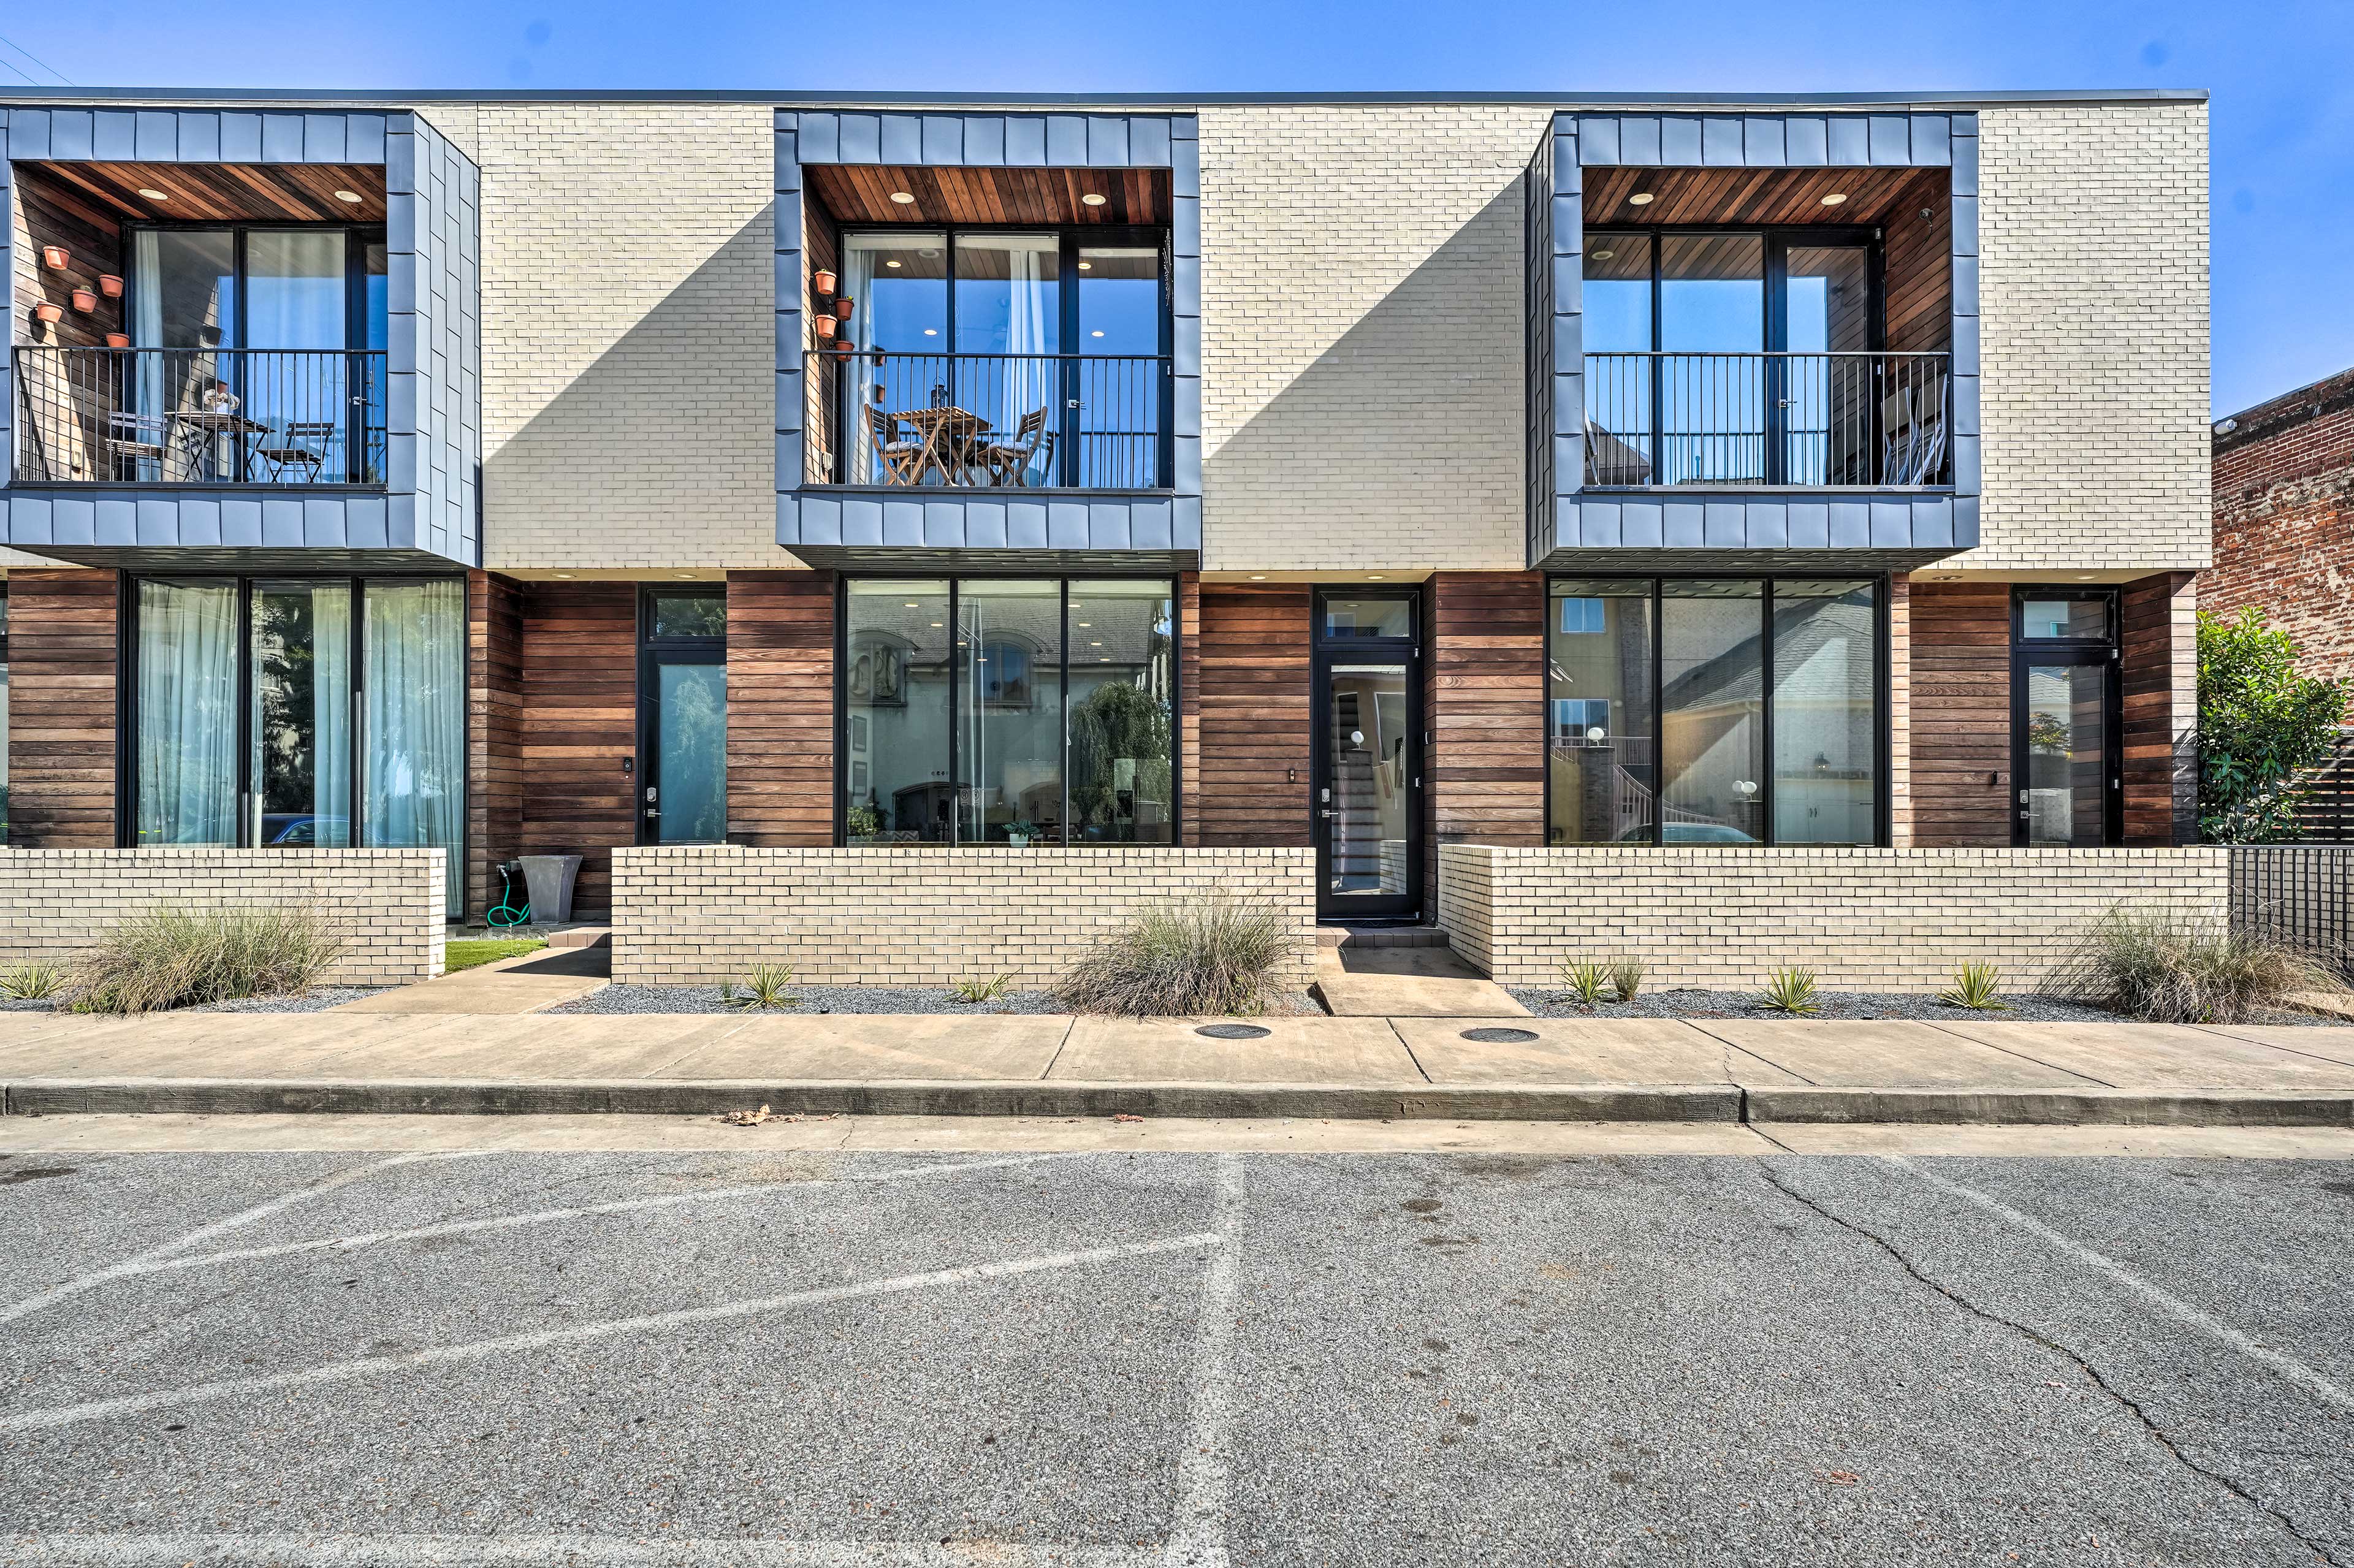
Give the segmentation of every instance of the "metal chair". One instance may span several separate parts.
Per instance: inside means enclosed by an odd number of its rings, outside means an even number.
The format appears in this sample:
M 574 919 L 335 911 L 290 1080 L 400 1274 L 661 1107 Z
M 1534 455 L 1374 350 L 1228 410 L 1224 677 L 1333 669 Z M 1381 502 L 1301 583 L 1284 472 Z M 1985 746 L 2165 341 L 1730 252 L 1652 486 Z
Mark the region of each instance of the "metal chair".
M 291 471 L 297 471 L 304 482 L 317 482 L 329 459 L 329 449 L 339 428 L 334 421 L 289 421 L 262 445 L 254 449 L 253 457 L 267 465 L 267 482 L 283 482 Z
M 110 435 L 106 444 L 111 455 L 120 463 L 126 460 L 133 463 L 150 461 L 164 465 L 170 452 L 170 421 L 162 417 L 118 410 L 109 415 Z
M 1051 462 L 1055 433 L 1047 428 L 1052 407 L 1043 406 L 1023 417 L 1011 441 L 979 441 L 972 450 L 974 457 L 987 468 L 990 485 L 1023 485 L 1034 461 Z
M 899 439 L 897 418 L 879 408 L 869 408 L 866 412 L 874 450 L 884 470 L 886 484 L 911 485 L 917 483 L 926 449 L 924 442 Z

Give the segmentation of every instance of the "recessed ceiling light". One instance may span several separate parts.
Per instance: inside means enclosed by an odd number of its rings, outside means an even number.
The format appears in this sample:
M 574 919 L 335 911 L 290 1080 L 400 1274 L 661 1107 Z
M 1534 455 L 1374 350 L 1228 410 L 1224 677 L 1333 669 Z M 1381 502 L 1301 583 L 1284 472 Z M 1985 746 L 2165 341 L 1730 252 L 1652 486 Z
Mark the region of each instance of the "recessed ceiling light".
M 936 248 L 924 248 L 918 249 L 917 254 L 920 259 L 930 260 L 938 259 L 941 252 Z
M 1091 647 L 1100 647 L 1104 644 L 1099 641 L 1090 642 Z
M 567 572 L 558 572 L 554 575 L 559 578 L 569 579 L 573 577 L 575 574 Z
M 1093 207 L 1106 205 L 1108 197 L 1100 194 L 1089 192 L 1083 195 L 1080 199 L 1084 205 Z
M 695 575 L 690 572 L 681 572 L 674 575 L 679 578 L 683 580 L 692 580 Z
M 1369 576 L 1367 580 L 1373 581 L 1384 580 L 1385 575 L 1380 574 L 1373 574 Z
M 920 608 L 919 601 L 907 601 L 905 608 Z
M 366 199 L 358 193 L 346 189 L 338 188 L 332 193 L 335 198 L 348 204 L 358 205 Z
M 2093 581 L 2096 579 L 2096 574 L 2084 574 L 2079 576 L 2077 580 L 2084 581 Z
M 1092 330 L 1091 336 L 1097 338 L 1102 338 L 1105 334 L 1103 331 L 1099 329 Z
M 933 622 L 929 624 L 932 629 L 939 629 L 943 627 L 944 623 L 940 622 Z
M 1092 261 L 1082 260 L 1078 264 L 1079 270 L 1092 270 Z
M 887 269 L 896 270 L 902 268 L 902 262 L 896 259 L 889 259 L 885 262 Z
M 925 328 L 922 335 L 931 336 L 938 335 L 938 329 Z
M 1612 259 L 1615 252 L 1608 249 L 1604 249 L 1593 252 L 1593 258 L 1597 260 L 1607 260 Z
M 890 193 L 890 198 L 893 202 L 903 205 L 912 205 L 916 199 L 912 193 L 902 191 Z
M 1640 192 L 1630 195 L 1628 198 L 1629 204 L 1637 206 L 1649 205 L 1654 199 L 1653 193 Z
M 137 192 L 142 197 L 154 201 L 165 201 L 170 199 L 168 194 L 163 191 L 148 187 L 140 187 Z
M 1821 199 L 1821 205 L 1828 206 L 1836 206 L 1844 203 L 1848 198 L 1846 194 L 1835 192 L 1825 195 Z

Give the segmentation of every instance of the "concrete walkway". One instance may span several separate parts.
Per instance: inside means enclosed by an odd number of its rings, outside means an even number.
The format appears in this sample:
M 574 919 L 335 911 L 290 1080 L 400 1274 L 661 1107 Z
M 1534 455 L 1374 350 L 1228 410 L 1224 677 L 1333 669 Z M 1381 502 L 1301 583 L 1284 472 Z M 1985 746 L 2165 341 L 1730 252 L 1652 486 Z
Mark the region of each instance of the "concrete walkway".
M 1224 1038 L 1235 1021 L 1084 1019 L 997 1015 L 504 1015 L 336 1011 L 306 1014 L 179 1014 L 133 1021 L 19 1012 L 0 1014 L 0 1110 L 14 1114 L 86 1112 L 711 1112 L 741 1107 L 891 1115 L 1421 1118 L 1585 1121 L 2354 1127 L 2354 1028 L 1990 1022 L 1296 1017 L 1257 1020 L 1248 1038 Z
M 1363 947 L 1353 945 L 1319 947 L 1315 988 L 1333 1015 L 1352 1017 L 1526 1017 L 1528 1010 L 1446 946 Z
M 381 991 L 331 1010 L 339 1012 L 408 1014 L 453 1013 L 513 1015 L 536 1013 L 589 995 L 610 985 L 610 948 L 607 946 L 551 943 L 550 948 L 458 971 L 426 981 Z

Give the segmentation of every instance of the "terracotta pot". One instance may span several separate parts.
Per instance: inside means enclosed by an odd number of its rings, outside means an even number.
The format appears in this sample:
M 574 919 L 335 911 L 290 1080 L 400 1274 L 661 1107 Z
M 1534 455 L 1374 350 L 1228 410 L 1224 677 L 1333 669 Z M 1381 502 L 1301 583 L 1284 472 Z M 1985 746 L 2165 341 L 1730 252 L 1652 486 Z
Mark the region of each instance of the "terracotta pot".
M 832 348 L 838 355 L 845 358 L 854 352 L 856 346 L 854 340 L 846 336 L 837 336 L 832 343 Z
M 97 310 L 98 297 L 94 291 L 85 288 L 76 288 L 70 291 L 70 300 L 74 309 L 79 313 L 89 313 Z
M 113 274 L 101 274 L 98 281 L 101 293 L 109 298 L 121 298 L 123 292 L 124 286 L 122 278 Z
M 115 333 L 109 333 L 105 339 L 107 346 L 111 349 L 126 349 L 132 346 L 128 334 Z
M 64 309 L 54 302 L 45 301 L 37 303 L 35 307 L 35 313 L 37 319 L 44 323 L 55 323 L 61 320 Z
M 50 270 L 62 271 L 68 269 L 70 261 L 69 252 L 67 247 L 51 245 L 43 247 L 42 252 L 44 262 Z
M 836 275 L 832 270 L 819 270 L 812 274 L 811 286 L 813 292 L 822 296 L 833 294 L 837 281 Z
M 833 311 L 836 317 L 843 321 L 849 320 L 854 313 L 854 301 L 848 297 L 841 297 L 833 301 Z
M 812 329 L 817 339 L 822 342 L 833 338 L 837 324 L 835 318 L 829 316 L 820 316 L 812 319 Z

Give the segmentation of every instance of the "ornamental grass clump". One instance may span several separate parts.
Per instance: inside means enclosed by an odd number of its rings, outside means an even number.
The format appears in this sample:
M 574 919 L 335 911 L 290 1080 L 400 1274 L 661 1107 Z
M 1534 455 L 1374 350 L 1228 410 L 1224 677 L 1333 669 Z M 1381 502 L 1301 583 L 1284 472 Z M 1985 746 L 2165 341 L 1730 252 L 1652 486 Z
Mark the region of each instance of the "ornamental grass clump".
M 1286 993 L 1281 972 L 1291 949 L 1292 933 L 1282 915 L 1266 906 L 1215 895 L 1205 899 L 1166 902 L 1143 909 L 1073 968 L 1056 988 L 1059 1000 L 1077 1012 L 1124 1016 L 1254 1015 L 1280 1009 Z
M 121 920 L 71 967 L 61 993 L 63 1005 L 85 1012 L 139 1013 L 263 996 L 300 994 L 317 983 L 345 949 L 345 941 L 316 909 L 300 906 L 200 910 L 162 906 Z
M 1613 961 L 1609 967 L 1609 976 L 1617 1001 L 1621 1003 L 1630 1003 L 1636 1001 L 1647 968 L 1639 959 L 1622 958 Z
M 2271 933 L 2232 930 L 2223 920 L 2159 906 L 2114 906 L 2089 928 L 2070 956 L 2048 975 L 2039 989 L 2045 995 L 2087 1002 L 2150 1022 L 2240 1023 L 2286 1004 L 2295 992 L 2338 992 L 2346 989 L 2321 956 Z

